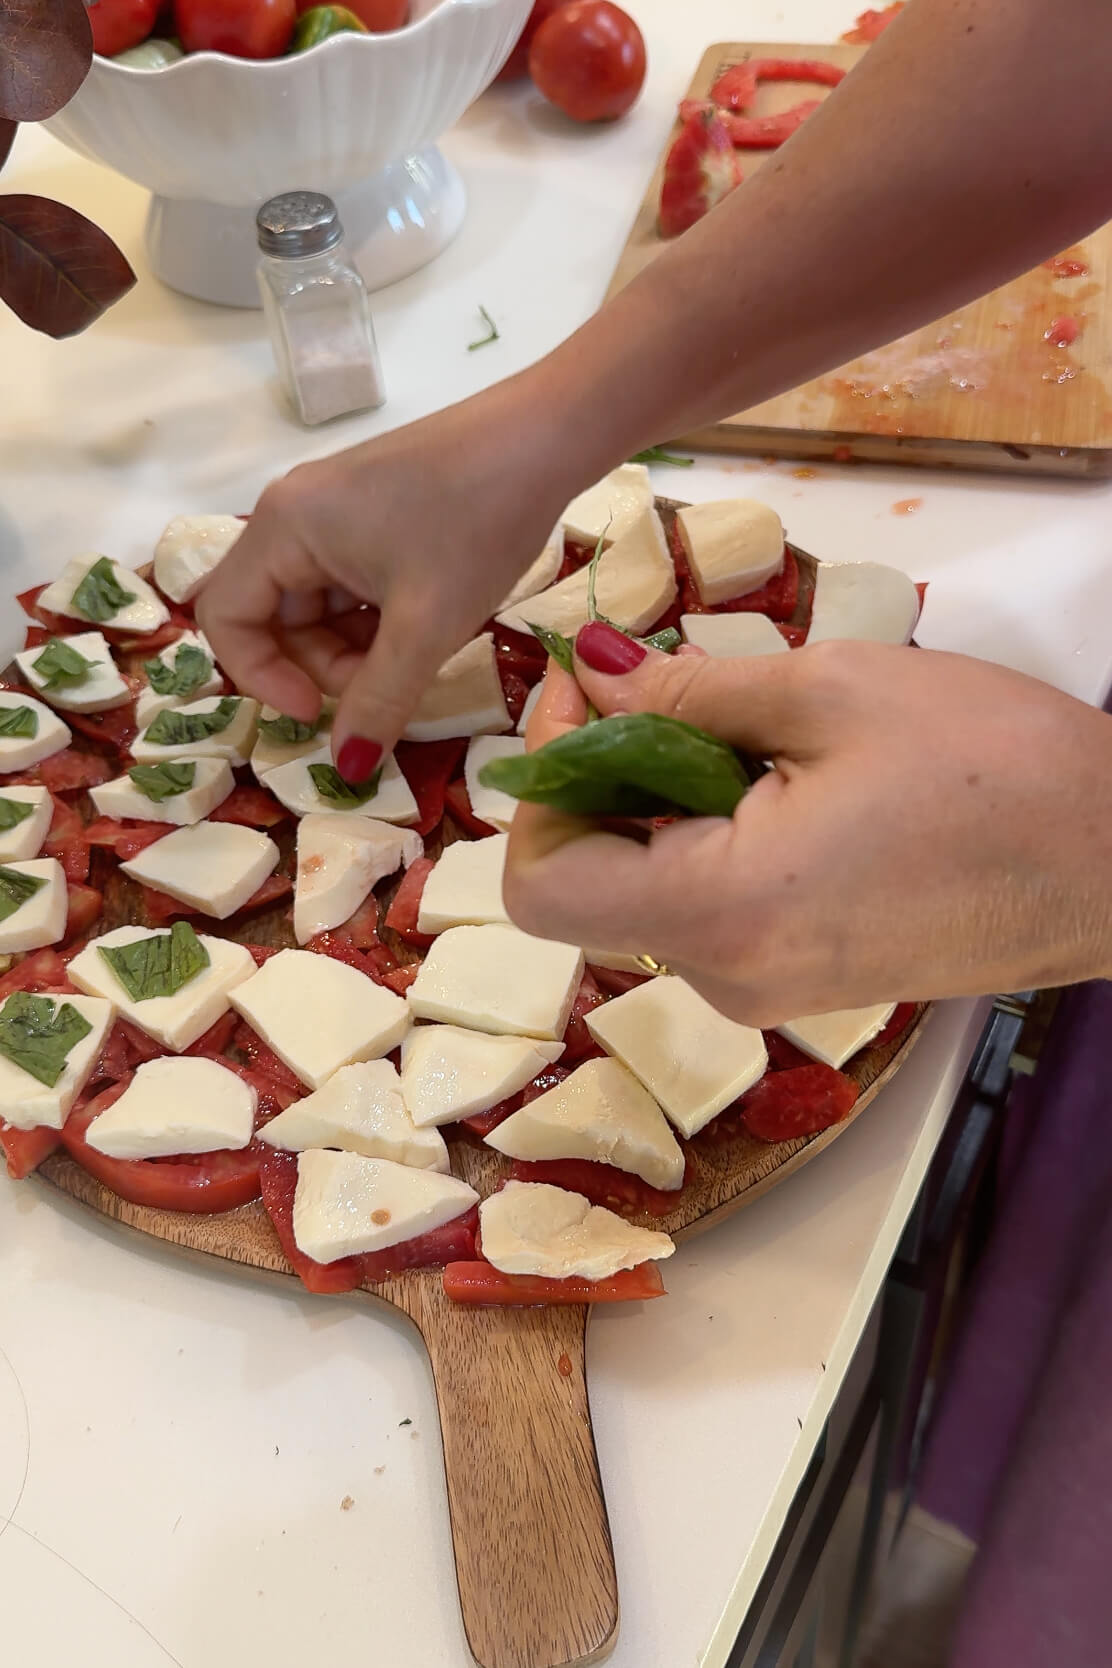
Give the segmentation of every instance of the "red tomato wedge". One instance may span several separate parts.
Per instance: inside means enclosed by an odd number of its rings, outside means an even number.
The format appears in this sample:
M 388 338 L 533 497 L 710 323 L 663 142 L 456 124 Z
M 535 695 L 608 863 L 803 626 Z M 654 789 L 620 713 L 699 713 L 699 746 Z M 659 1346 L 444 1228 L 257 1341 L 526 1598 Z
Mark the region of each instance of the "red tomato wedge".
M 56 859 L 61 865 L 68 881 L 83 882 L 89 877 L 90 853 L 83 823 L 77 809 L 53 794 L 54 813 L 43 849 L 43 855 Z
M 562 1065 L 580 1064 L 584 1059 L 598 1056 L 603 1052 L 586 1027 L 586 1015 L 606 1001 L 607 997 L 599 988 L 590 970 L 585 970 L 580 985 L 563 1038 L 565 1046 L 560 1059 Z
M 24 651 L 45 646 L 50 640 L 52 634 L 42 626 L 32 624 L 27 627 L 25 634 Z
M 67 989 L 74 993 L 74 987 L 69 985 L 67 973 L 67 959 L 54 948 L 43 948 L 25 956 L 0 977 L 0 1000 L 18 989 L 33 992 Z
M 485 1306 L 538 1306 L 648 1300 L 665 1295 L 663 1280 L 657 1263 L 648 1262 L 599 1281 L 588 1281 L 580 1278 L 550 1279 L 537 1276 L 504 1274 L 483 1260 L 450 1263 L 444 1270 L 443 1283 L 445 1294 L 454 1302 Z
M 82 752 L 73 747 L 68 747 L 36 764 L 31 770 L 5 778 L 7 787 L 29 784 L 45 786 L 52 794 L 83 791 L 106 782 L 119 772 L 108 758 L 98 754 Z
M 754 99 L 760 82 L 807 82 L 833 87 L 839 84 L 847 72 L 839 66 L 823 61 L 780 59 L 752 59 L 744 63 L 731 66 L 712 85 L 709 97 L 714 104 L 737 113 L 747 112 Z
M 813 1062 L 807 1065 L 767 1074 L 743 1097 L 740 1106 L 740 1121 L 746 1131 L 764 1141 L 779 1142 L 812 1135 L 841 1121 L 852 1110 L 860 1092 L 857 1083 L 841 1072 L 824 1064 Z
M 267 830 L 278 825 L 289 817 L 290 813 L 262 786 L 239 785 L 227 797 L 209 816 L 209 821 L 233 823 L 262 830 Z
M 280 954 L 281 946 L 277 946 L 257 944 L 244 945 L 249 951 L 257 967 L 261 967 L 275 955 Z
M 682 1190 L 666 1191 L 652 1187 L 641 1178 L 605 1163 L 579 1159 L 544 1161 L 513 1161 L 510 1174 L 513 1181 L 548 1183 L 585 1196 L 590 1202 L 627 1217 L 640 1215 L 663 1216 L 674 1210 L 680 1199 Z
M 483 1138 L 514 1112 L 565 1080 L 570 1074 L 570 1069 L 561 1065 L 554 1065 L 547 1068 L 522 1090 L 508 1097 L 482 1113 L 474 1114 L 460 1121 L 460 1126 L 478 1137 Z
M 499 832 L 496 828 L 478 818 L 472 809 L 464 778 L 458 778 L 447 785 L 445 792 L 445 810 L 459 828 L 471 838 L 483 838 Z
M 379 981 L 399 995 L 404 996 L 415 980 L 419 972 L 419 964 L 399 966 L 383 975 Z
M 434 865 L 434 860 L 425 857 L 416 859 L 406 871 L 385 917 L 385 925 L 395 931 L 408 943 L 420 948 L 427 948 L 433 941 L 432 936 L 420 933 L 417 927 L 420 903 L 426 881 Z
M 99 817 L 87 826 L 84 832 L 85 839 L 89 845 L 112 850 L 120 862 L 129 860 L 173 830 L 173 825 L 150 821 L 125 822 L 107 817 Z
M 668 153 L 664 165 L 657 230 L 662 238 L 673 238 L 690 228 L 742 181 L 742 172 L 723 114 L 712 104 L 693 101 L 694 107 L 688 111 L 682 106 L 683 125 Z
M 874 1048 L 885 1046 L 900 1037 L 910 1024 L 915 1012 L 916 1005 L 912 1003 L 903 1003 L 897 1005 L 887 1024 L 868 1046 Z
M 238 1016 L 234 1009 L 230 1009 L 199 1038 L 182 1052 L 187 1055 L 203 1057 L 223 1061 L 231 1044 L 238 1021 Z
M 99 919 L 103 902 L 103 895 L 98 889 L 81 883 L 67 882 L 68 905 L 65 937 L 69 941 L 87 932 Z
M 466 1213 L 427 1233 L 399 1243 L 380 1252 L 363 1254 L 358 1258 L 365 1281 L 378 1282 L 411 1269 L 442 1267 L 450 1263 L 470 1260 L 476 1253 L 476 1235 L 478 1227 L 478 1208 L 474 1207 Z
M 234 1029 L 233 1040 L 235 1048 L 246 1057 L 251 1067 L 270 1078 L 278 1085 L 291 1091 L 299 1098 L 307 1092 L 293 1072 L 247 1022 L 241 1019 Z
M 427 836 L 437 827 L 443 815 L 445 790 L 448 783 L 458 772 L 467 746 L 467 738 L 453 738 L 448 740 L 424 743 L 400 742 L 395 751 L 395 758 L 418 803 L 419 817 L 416 827 L 421 836 Z
M 71 712 L 64 713 L 65 720 L 72 730 L 120 754 L 127 752 L 137 733 L 134 701 L 129 701 L 103 712 L 86 714 Z
M 61 1143 L 61 1131 L 40 1126 L 29 1130 L 16 1129 L 0 1118 L 0 1150 L 5 1154 L 7 1173 L 12 1180 L 23 1180 L 33 1172 L 45 1158 L 58 1149 Z
M 172 919 L 202 913 L 162 892 L 141 884 L 140 889 L 150 925 L 159 925 Z M 277 873 L 267 878 L 237 914 L 242 915 L 272 905 L 288 895 L 293 890 L 293 882 L 288 875 Z
M 351 1257 L 328 1264 L 319 1263 L 298 1250 L 293 1233 L 293 1205 L 297 1182 L 297 1155 L 268 1147 L 263 1142 L 258 1165 L 262 1201 L 277 1235 L 284 1255 L 308 1290 L 323 1295 L 351 1291 L 361 1285 L 362 1275 L 358 1259 Z

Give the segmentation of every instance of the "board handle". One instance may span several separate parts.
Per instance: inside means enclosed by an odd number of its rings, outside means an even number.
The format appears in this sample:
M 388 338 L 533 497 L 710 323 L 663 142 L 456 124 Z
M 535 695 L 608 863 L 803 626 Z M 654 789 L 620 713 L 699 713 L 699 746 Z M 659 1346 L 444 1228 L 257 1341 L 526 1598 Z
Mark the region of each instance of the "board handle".
M 429 1350 L 438 1401 L 460 1602 L 468 1645 L 481 1668 L 573 1668 L 600 1661 L 613 1647 L 618 1631 L 619 1607 L 612 1547 L 588 1405 L 585 1372 L 586 1307 L 575 1306 L 526 1309 L 476 1307 L 452 1303 L 439 1291 L 414 1316 Z

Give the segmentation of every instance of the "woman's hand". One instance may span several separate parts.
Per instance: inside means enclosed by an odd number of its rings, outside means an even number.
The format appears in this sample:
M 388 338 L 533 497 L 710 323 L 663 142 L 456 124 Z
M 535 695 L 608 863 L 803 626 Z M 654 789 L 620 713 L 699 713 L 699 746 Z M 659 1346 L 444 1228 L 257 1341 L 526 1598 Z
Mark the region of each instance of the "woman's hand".
M 765 1025 L 806 1014 L 882 1001 L 1016 990 L 1112 974 L 1112 719 L 1030 678 L 963 656 L 854 643 L 825 644 L 777 656 L 732 661 L 650 652 L 629 672 L 594 670 L 633 659 L 637 647 L 608 627 L 593 625 L 577 639 L 578 688 L 569 676 L 552 671 L 531 727 L 531 746 L 584 717 L 586 696 L 603 713 L 649 710 L 681 718 L 777 765 L 746 795 L 732 819 L 691 819 L 666 827 L 644 845 L 537 806 L 521 806 L 514 820 L 505 888 L 508 909 L 520 927 L 542 936 L 654 956 L 685 977 L 721 1010 L 746 1023 Z

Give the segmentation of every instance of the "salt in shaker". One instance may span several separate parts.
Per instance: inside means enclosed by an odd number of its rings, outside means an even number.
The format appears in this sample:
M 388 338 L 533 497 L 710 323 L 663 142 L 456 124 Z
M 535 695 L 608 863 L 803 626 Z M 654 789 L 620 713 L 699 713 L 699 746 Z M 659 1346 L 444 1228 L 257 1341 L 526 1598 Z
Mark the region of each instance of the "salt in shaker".
M 347 255 L 343 241 L 343 230 L 335 204 L 327 195 L 298 190 L 272 198 L 259 209 L 256 220 L 260 257 L 257 278 L 279 373 L 294 410 L 302 422 L 310 426 L 341 415 L 380 406 L 386 398 L 365 285 Z

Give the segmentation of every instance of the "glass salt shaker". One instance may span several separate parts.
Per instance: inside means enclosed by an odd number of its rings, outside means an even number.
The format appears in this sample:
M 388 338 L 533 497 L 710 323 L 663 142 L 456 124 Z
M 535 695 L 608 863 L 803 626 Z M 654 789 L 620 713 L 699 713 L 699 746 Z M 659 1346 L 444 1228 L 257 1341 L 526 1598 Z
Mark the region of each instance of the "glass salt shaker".
M 256 220 L 259 249 L 258 282 L 278 369 L 294 411 L 305 425 L 314 425 L 338 416 L 381 406 L 385 394 L 366 288 L 345 250 L 342 227 L 334 201 L 322 194 L 297 190 L 270 199 L 259 209 Z

